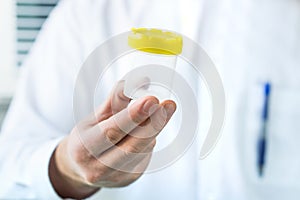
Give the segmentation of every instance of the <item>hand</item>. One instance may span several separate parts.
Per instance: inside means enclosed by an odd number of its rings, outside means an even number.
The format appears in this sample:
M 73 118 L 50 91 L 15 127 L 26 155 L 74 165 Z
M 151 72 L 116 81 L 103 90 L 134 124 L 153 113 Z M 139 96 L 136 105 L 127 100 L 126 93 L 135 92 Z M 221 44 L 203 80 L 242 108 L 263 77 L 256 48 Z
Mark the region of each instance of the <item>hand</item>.
M 176 109 L 176 105 L 173 101 L 169 100 L 159 103 L 157 98 L 150 96 L 145 97 L 138 100 L 128 107 L 130 99 L 123 95 L 124 82 L 120 81 L 116 86 L 107 100 L 97 111 L 77 125 L 68 136 L 63 139 L 58 146 L 52 156 L 49 167 L 49 173 L 50 179 L 54 188 L 59 195 L 64 198 L 73 198 L 80 199 L 88 197 L 97 191 L 102 187 L 119 187 L 126 186 L 138 179 L 142 175 L 149 163 L 151 158 L 151 154 L 155 145 L 156 137 L 172 116 Z

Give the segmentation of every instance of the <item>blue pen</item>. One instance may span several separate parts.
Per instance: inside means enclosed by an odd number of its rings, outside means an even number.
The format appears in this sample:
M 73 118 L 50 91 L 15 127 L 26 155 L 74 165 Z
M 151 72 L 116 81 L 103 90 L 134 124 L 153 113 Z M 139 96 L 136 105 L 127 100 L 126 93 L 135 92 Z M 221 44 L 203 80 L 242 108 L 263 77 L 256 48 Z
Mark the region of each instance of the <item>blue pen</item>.
M 269 112 L 270 95 L 271 89 L 271 84 L 268 82 L 264 84 L 264 99 L 262 113 L 262 120 L 260 133 L 257 145 L 257 160 L 258 174 L 261 178 L 263 176 L 264 172 L 265 161 L 266 153 L 267 142 L 266 140 L 267 128 L 267 124 Z

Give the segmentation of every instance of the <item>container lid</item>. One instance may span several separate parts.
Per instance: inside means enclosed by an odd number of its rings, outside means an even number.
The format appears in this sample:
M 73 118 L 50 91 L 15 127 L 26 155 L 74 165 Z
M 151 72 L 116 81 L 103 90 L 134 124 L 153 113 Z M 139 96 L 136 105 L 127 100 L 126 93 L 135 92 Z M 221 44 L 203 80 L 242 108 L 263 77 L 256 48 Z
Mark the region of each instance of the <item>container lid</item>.
M 146 28 L 132 28 L 130 33 L 128 37 L 128 45 L 133 48 L 142 51 L 156 54 L 173 55 L 177 55 L 181 53 L 182 51 L 182 36 L 176 33 L 168 31 L 158 29 L 150 28 L 152 29 Z

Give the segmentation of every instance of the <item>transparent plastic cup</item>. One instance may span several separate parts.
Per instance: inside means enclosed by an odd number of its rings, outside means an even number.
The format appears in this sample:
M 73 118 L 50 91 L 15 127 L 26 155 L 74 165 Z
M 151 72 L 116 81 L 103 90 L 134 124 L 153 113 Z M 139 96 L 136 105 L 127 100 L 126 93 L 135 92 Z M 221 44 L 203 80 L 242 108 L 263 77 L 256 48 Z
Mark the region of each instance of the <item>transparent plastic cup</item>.
M 128 42 L 129 46 L 133 49 L 131 60 L 132 69 L 125 77 L 124 95 L 132 99 L 136 99 L 145 96 L 155 96 L 161 100 L 170 98 L 171 93 L 173 76 L 176 66 L 177 55 L 182 51 L 182 37 L 179 35 L 173 32 L 155 29 L 148 29 L 142 28 L 140 29 L 133 29 L 132 35 L 129 35 Z

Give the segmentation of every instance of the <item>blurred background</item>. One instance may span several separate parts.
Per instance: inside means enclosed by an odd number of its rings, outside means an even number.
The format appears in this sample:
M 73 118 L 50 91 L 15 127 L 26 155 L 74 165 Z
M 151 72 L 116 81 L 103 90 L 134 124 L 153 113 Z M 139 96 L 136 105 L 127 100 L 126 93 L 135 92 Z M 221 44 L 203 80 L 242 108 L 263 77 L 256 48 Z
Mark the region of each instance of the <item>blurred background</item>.
M 225 195 L 235 194 L 248 197 L 248 199 L 273 199 L 298 199 L 300 189 L 299 178 L 300 161 L 298 157 L 300 145 L 300 114 L 299 110 L 300 94 L 300 67 L 300 44 L 300 0 L 295 0 L 193 0 L 197 3 L 201 2 L 201 12 L 198 24 L 201 38 L 201 44 L 217 66 L 223 80 L 226 93 L 226 125 L 223 131 L 223 136 L 211 157 L 200 163 L 201 169 L 197 176 L 202 178 L 199 182 L 205 195 L 212 196 L 211 198 L 203 197 L 205 199 L 220 199 L 234 199 Z M 19 71 L 43 24 L 51 11 L 57 4 L 58 0 L 1 0 L 0 5 L 0 131 L 1 133 L 1 124 L 16 88 Z M 262 118 L 261 114 L 264 109 L 264 82 L 272 81 L 272 100 L 270 104 L 270 118 L 268 122 L 269 127 L 267 173 L 262 180 L 258 174 L 256 161 L 261 155 L 257 153 L 257 142 L 260 138 L 261 128 L 266 122 Z M 195 18 L 187 8 L 181 17 L 187 28 L 192 30 L 195 25 Z M 183 0 L 179 6 L 186 6 L 190 0 Z M 207 118 L 206 110 L 201 110 L 203 115 Z M 199 102 L 206 105 L 209 99 Z M 192 38 L 193 35 L 186 31 L 187 36 Z M 159 2 L 167 2 L 163 0 Z
M 0 129 L 4 117 L 16 87 L 18 75 L 18 71 L 27 54 L 35 40 L 35 39 L 45 20 L 58 1 L 58 0 L 6 0 L 4 1 L 0 1 L 0 52 Z

